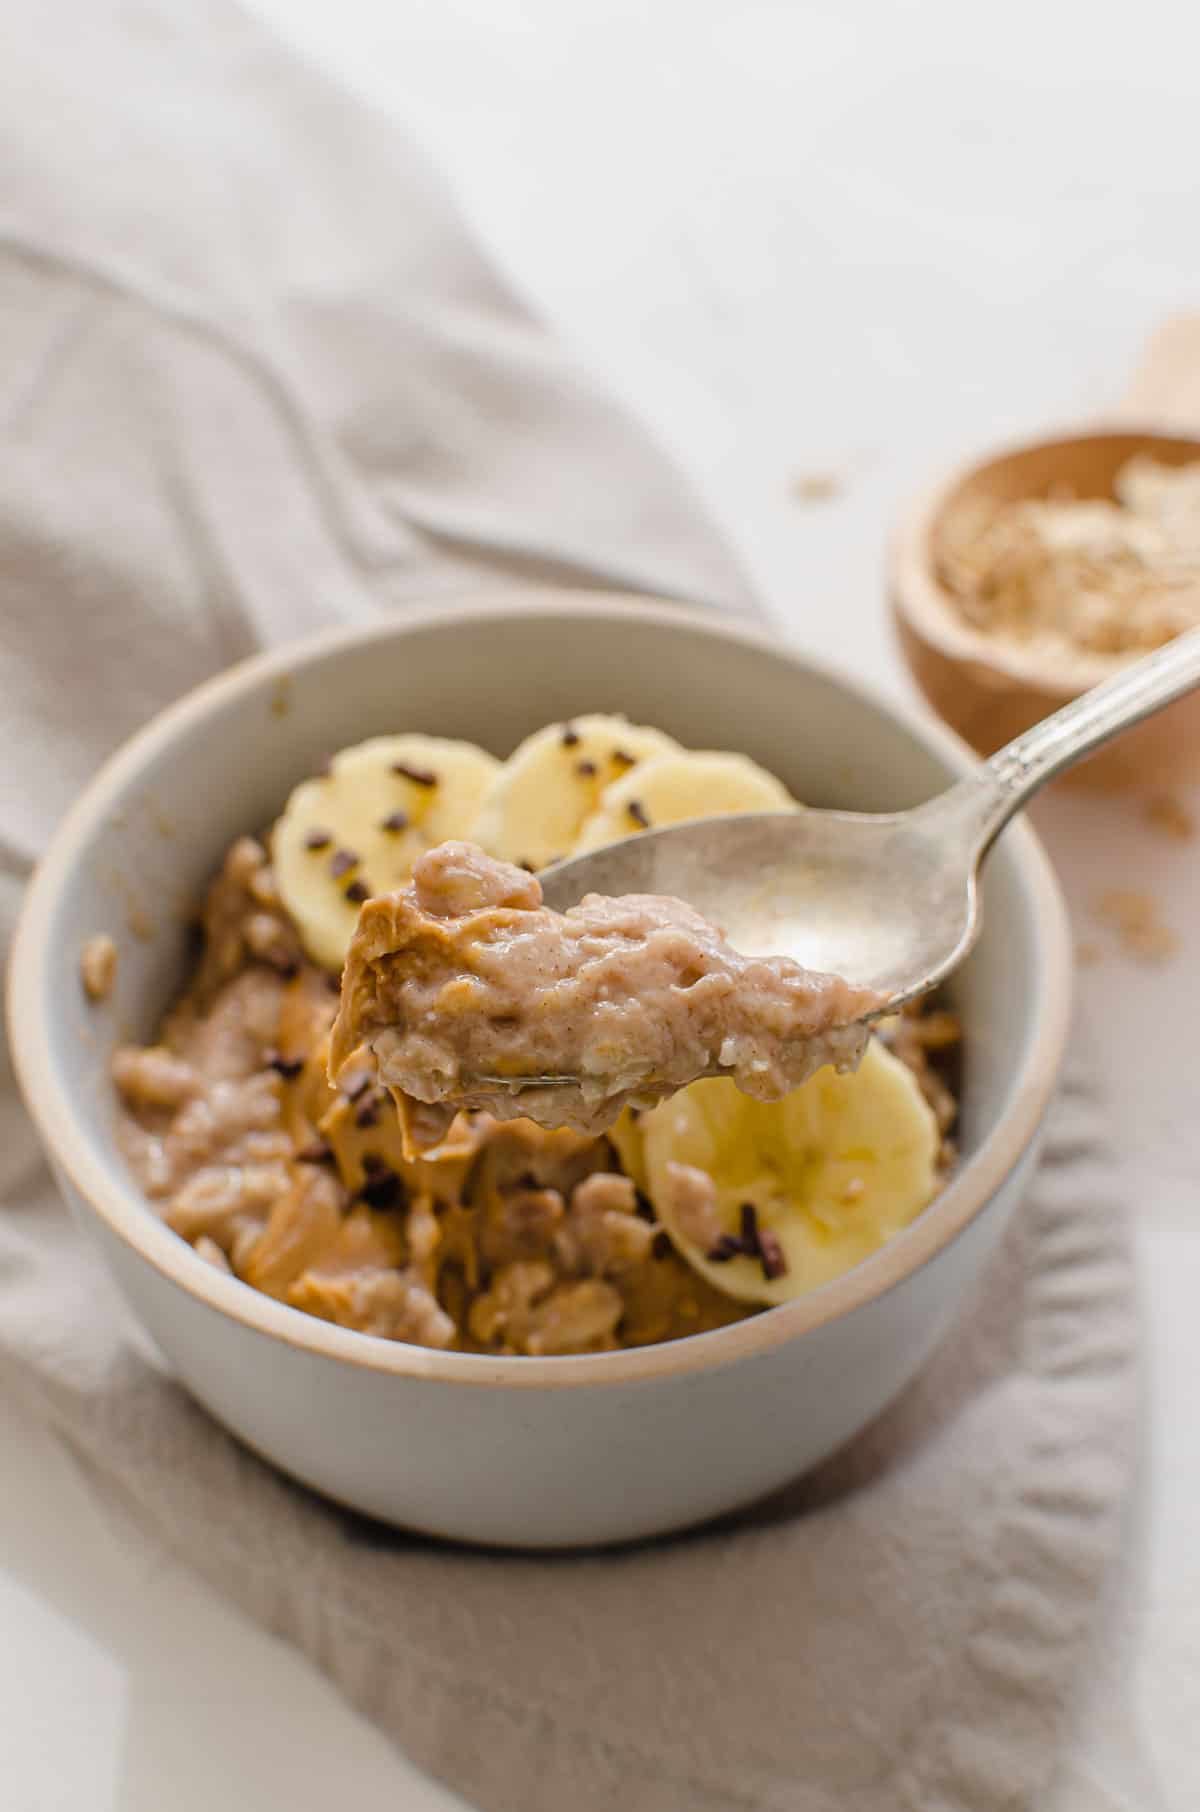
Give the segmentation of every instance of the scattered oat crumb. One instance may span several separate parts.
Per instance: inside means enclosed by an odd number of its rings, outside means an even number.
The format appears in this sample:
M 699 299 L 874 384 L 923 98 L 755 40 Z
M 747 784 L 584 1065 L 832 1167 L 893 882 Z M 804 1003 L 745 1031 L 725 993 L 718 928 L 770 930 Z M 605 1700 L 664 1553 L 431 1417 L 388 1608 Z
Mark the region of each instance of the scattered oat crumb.
M 1158 794 L 1149 799 L 1145 808 L 1145 820 L 1155 829 L 1179 841 L 1191 841 L 1196 835 L 1196 820 L 1189 808 L 1175 796 L 1168 794 Z
M 1159 962 L 1167 961 L 1178 950 L 1178 937 L 1158 919 L 1157 905 L 1150 896 L 1138 890 L 1111 889 L 1102 894 L 1096 907 L 1099 916 L 1114 926 L 1119 940 L 1126 953 L 1140 960 Z
M 1103 953 L 1101 946 L 1092 940 L 1083 940 L 1076 945 L 1076 959 L 1080 966 L 1093 966 L 1102 959 Z
M 126 920 L 129 930 L 134 937 L 144 942 L 152 941 L 154 934 L 153 922 L 145 910 L 138 906 L 132 906 L 127 911 Z
M 175 835 L 175 823 L 158 800 L 151 793 L 144 796 L 143 805 L 147 818 L 156 834 L 166 839 L 172 839 Z
M 798 475 L 793 479 L 791 488 L 794 498 L 803 503 L 817 503 L 831 501 L 842 493 L 845 488 L 845 479 L 832 472 L 812 472 Z
M 81 952 L 80 970 L 83 987 L 89 1000 L 96 1003 L 106 1000 L 111 994 L 116 978 L 118 954 L 115 942 L 106 934 L 97 934 L 87 940 Z
M 273 716 L 282 718 L 288 714 L 291 704 L 292 681 L 290 675 L 285 674 L 278 678 L 272 690 L 270 701 L 270 711 Z

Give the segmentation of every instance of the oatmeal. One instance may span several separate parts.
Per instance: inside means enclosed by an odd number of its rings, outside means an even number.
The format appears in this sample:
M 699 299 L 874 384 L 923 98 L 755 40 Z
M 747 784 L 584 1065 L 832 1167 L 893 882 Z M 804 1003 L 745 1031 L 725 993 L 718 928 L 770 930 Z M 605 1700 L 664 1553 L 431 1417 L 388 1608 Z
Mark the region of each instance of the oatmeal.
M 365 904 L 346 963 L 332 1049 L 334 1075 L 367 1044 L 407 1126 L 409 1099 L 442 1109 L 440 1118 L 427 1116 L 428 1136 L 440 1137 L 457 1107 L 485 1108 L 499 1119 L 524 1115 L 543 1125 L 603 1132 L 627 1104 L 646 1107 L 702 1077 L 729 1074 L 747 1094 L 776 1100 L 823 1066 L 853 1067 L 869 1037 L 862 1016 L 880 1005 L 878 996 L 785 959 L 741 957 L 698 913 L 680 901 L 647 895 L 589 896 L 562 915 L 544 907 L 538 879 L 463 842 L 445 843 L 419 859 L 410 888 Z M 570 1076 L 570 1084 L 522 1087 L 523 1076 Z
M 478 914 L 538 915 L 539 886 L 523 869 L 438 852 L 447 823 L 469 836 L 478 800 L 487 806 L 497 837 L 532 848 L 539 786 L 564 792 L 556 825 L 580 838 L 618 815 L 631 773 L 662 815 L 671 803 L 693 817 L 718 757 L 707 753 L 692 772 L 687 753 L 622 720 L 592 718 L 555 729 L 524 747 L 516 788 L 506 766 L 463 744 L 384 739 L 334 758 L 332 780 L 305 781 L 293 796 L 283 869 L 255 836 L 236 839 L 206 895 L 194 972 L 151 1045 L 118 1047 L 112 1058 L 123 1150 L 142 1189 L 169 1226 L 211 1267 L 302 1311 L 362 1333 L 444 1349 L 520 1356 L 607 1351 L 701 1333 L 753 1313 L 762 1303 L 735 1276 L 752 1246 L 754 1274 L 775 1289 L 804 1282 L 771 1245 L 779 1191 L 731 1235 L 721 1219 L 721 1202 L 753 1183 L 736 1129 L 688 1153 L 666 1181 L 676 1104 L 707 1109 L 705 1091 L 727 1089 L 757 1114 L 754 1137 L 778 1156 L 778 1115 L 805 1113 L 804 1151 L 826 1151 L 837 1194 L 812 1193 L 809 1161 L 797 1145 L 793 1204 L 825 1251 L 845 1250 L 847 1264 L 926 1204 L 930 1190 L 907 1194 L 898 1218 L 895 1188 L 881 1189 L 869 1148 L 892 1137 L 870 1104 L 871 1075 L 838 1077 L 860 1106 L 852 1129 L 829 1117 L 824 1071 L 780 1103 L 751 1102 L 723 1081 L 699 1082 L 645 1115 L 627 1108 L 606 1134 L 409 1101 L 406 1130 L 368 1052 L 356 1057 L 344 1026 L 335 1085 L 328 1080 L 349 885 L 387 873 L 397 886 L 419 868 L 424 919 L 449 931 Z M 940 1143 L 940 1176 L 952 1161 L 958 1027 L 952 1014 L 914 1010 L 881 1025 L 872 1046 L 890 1045 L 914 1082 L 913 1098 Z M 725 778 L 751 810 L 777 782 L 729 756 Z M 687 946 L 694 927 L 669 920 L 628 923 L 630 947 L 659 935 Z M 364 921 L 392 925 L 390 900 L 364 907 Z M 706 1256 L 735 1237 L 743 1243 L 713 1270 Z M 359 862 L 335 877 L 332 859 L 343 848 Z M 818 1012 L 814 999 L 798 986 L 800 1007 Z M 622 920 L 601 916 L 602 940 Z
M 329 1034 L 338 1005 L 336 980 L 299 958 L 280 965 L 287 927 L 269 937 L 259 915 L 272 916 L 265 851 L 241 839 L 212 888 L 205 916 L 205 951 L 192 987 L 168 1017 L 157 1045 L 117 1049 L 112 1070 L 123 1105 L 121 1138 L 133 1172 L 168 1224 L 210 1263 L 286 1303 L 348 1328 L 435 1347 L 531 1354 L 590 1351 L 671 1338 L 725 1324 L 746 1311 L 698 1278 L 670 1246 L 606 1140 L 473 1114 L 457 1115 L 439 1144 L 414 1161 L 406 1157 L 393 1105 L 366 1074 L 345 1073 L 337 1089 L 326 1080 Z
M 1114 499 L 1032 498 L 1001 505 L 980 503 L 954 511 L 939 533 L 938 573 L 971 627 L 1019 642 L 1091 654 L 1130 656 L 1151 650 L 1200 623 L 1200 462 L 1171 468 L 1141 454 L 1124 464 L 1114 480 Z

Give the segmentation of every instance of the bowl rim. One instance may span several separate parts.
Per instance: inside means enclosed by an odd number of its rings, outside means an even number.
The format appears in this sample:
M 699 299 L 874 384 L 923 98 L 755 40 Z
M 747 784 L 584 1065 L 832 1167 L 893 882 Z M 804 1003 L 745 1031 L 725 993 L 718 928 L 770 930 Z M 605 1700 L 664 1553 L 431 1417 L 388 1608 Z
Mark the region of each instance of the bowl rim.
M 938 577 L 933 555 L 935 538 L 941 520 L 960 494 L 990 468 L 1034 452 L 1115 439 L 1200 446 L 1200 437 L 1133 419 L 1115 418 L 1005 442 L 953 469 L 917 494 L 892 537 L 888 565 L 893 608 L 902 621 L 948 658 L 988 672 L 993 685 L 1001 680 L 1054 702 L 1065 703 L 1128 666 L 1132 656 L 1082 652 L 1056 654 L 1050 667 L 1044 651 L 1025 649 L 1020 643 L 989 635 L 967 623 Z
M 597 1354 L 532 1357 L 445 1352 L 341 1328 L 275 1300 L 210 1266 L 164 1224 L 132 1179 L 117 1181 L 81 1123 L 54 1059 L 52 1038 L 38 1003 L 61 961 L 48 937 L 55 901 L 71 880 L 79 849 L 94 827 L 161 750 L 219 706 L 364 644 L 402 640 L 413 631 L 515 615 L 532 618 L 569 614 L 686 627 L 719 642 L 739 642 L 807 670 L 899 723 L 955 771 L 969 770 L 976 759 L 960 739 L 928 715 L 890 700 L 781 641 L 778 631 L 709 609 L 628 593 L 549 588 L 534 594 L 490 588 L 405 608 L 402 615 L 329 631 L 249 657 L 184 694 L 123 743 L 99 769 L 55 831 L 25 893 L 8 966 L 7 1011 L 12 1060 L 25 1102 L 53 1165 L 106 1230 L 154 1270 L 212 1313 L 299 1350 L 381 1374 L 452 1385 L 500 1388 L 597 1387 L 709 1371 L 779 1347 L 891 1292 L 960 1235 L 1013 1172 L 1039 1127 L 1056 1084 L 1068 1031 L 1072 967 L 1066 910 L 1047 858 L 1029 825 L 1015 822 L 1005 834 L 1032 902 L 1046 972 L 1022 1073 L 1005 1110 L 975 1153 L 921 1215 L 860 1265 L 809 1294 L 717 1330 L 647 1346 Z

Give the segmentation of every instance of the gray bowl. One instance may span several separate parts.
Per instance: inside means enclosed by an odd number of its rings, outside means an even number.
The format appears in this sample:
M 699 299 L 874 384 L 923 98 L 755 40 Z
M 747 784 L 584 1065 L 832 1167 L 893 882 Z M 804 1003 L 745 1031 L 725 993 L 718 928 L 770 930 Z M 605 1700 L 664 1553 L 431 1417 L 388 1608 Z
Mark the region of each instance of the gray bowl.
M 594 709 L 660 725 L 688 746 L 745 750 L 812 804 L 887 811 L 916 803 L 965 770 L 971 759 L 947 732 L 913 719 L 752 630 L 670 604 L 558 592 L 423 611 L 251 660 L 178 702 L 126 745 L 99 774 L 58 831 L 26 898 L 12 957 L 9 1008 L 19 1079 L 66 1198 L 103 1251 L 125 1296 L 187 1388 L 231 1430 L 294 1477 L 361 1511 L 436 1535 L 531 1548 L 618 1541 L 698 1523 L 776 1488 L 854 1434 L 905 1384 L 951 1323 L 1027 1183 L 1066 1038 L 1070 966 L 1065 914 L 1047 863 L 1027 826 L 1012 826 L 988 864 L 984 934 L 955 985 L 968 1036 L 961 1165 L 949 1186 L 913 1224 L 862 1265 L 809 1296 L 708 1334 L 628 1352 L 540 1359 L 448 1353 L 368 1337 L 309 1317 L 216 1272 L 162 1224 L 129 1178 L 115 1144 L 108 1053 L 120 1038 L 149 1038 L 184 973 L 184 919 L 234 835 L 269 823 L 295 782 L 338 745 L 409 728 L 477 740 L 502 756 L 534 726 Z M 97 931 L 109 932 L 121 951 L 116 991 L 104 1008 L 88 1007 L 78 984 L 79 949 Z M 131 932 L 131 906 L 151 925 L 149 938 Z

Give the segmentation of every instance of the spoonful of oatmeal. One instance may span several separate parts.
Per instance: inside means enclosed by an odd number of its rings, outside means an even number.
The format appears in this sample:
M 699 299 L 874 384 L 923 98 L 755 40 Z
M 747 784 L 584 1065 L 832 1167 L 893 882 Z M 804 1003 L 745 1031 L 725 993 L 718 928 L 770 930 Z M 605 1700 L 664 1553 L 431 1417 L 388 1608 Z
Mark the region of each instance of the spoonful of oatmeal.
M 905 812 L 875 816 L 827 811 L 761 812 L 694 820 L 624 839 L 531 875 L 464 842 L 441 843 L 416 862 L 410 887 L 364 903 L 345 964 L 329 1069 L 334 1077 L 365 1044 L 396 1100 L 408 1143 L 416 1150 L 436 1143 L 460 1107 L 598 1133 L 626 1106 L 652 1104 L 701 1077 L 725 1075 L 760 1100 L 780 1098 L 825 1064 L 851 1069 L 865 1049 L 871 1019 L 934 987 L 965 957 L 979 932 L 979 865 L 1007 821 L 1052 776 L 1200 683 L 1200 631 L 1193 630 L 1132 665 L 1029 730 L 940 796 Z
M 437 845 L 417 861 L 409 887 L 364 903 L 343 973 L 340 1007 L 331 1038 L 330 1075 L 336 1078 L 367 1044 L 399 1111 L 406 1148 L 417 1151 L 438 1143 L 462 1106 L 594 1134 L 611 1125 L 625 1104 L 648 1106 L 704 1076 L 730 1075 L 747 1094 L 777 1100 L 826 1063 L 844 1069 L 856 1066 L 868 1038 L 867 1016 L 883 1004 L 874 992 L 804 968 L 785 956 L 745 956 L 682 900 L 650 894 L 589 895 L 560 914 L 544 904 L 539 878 L 464 841 Z

